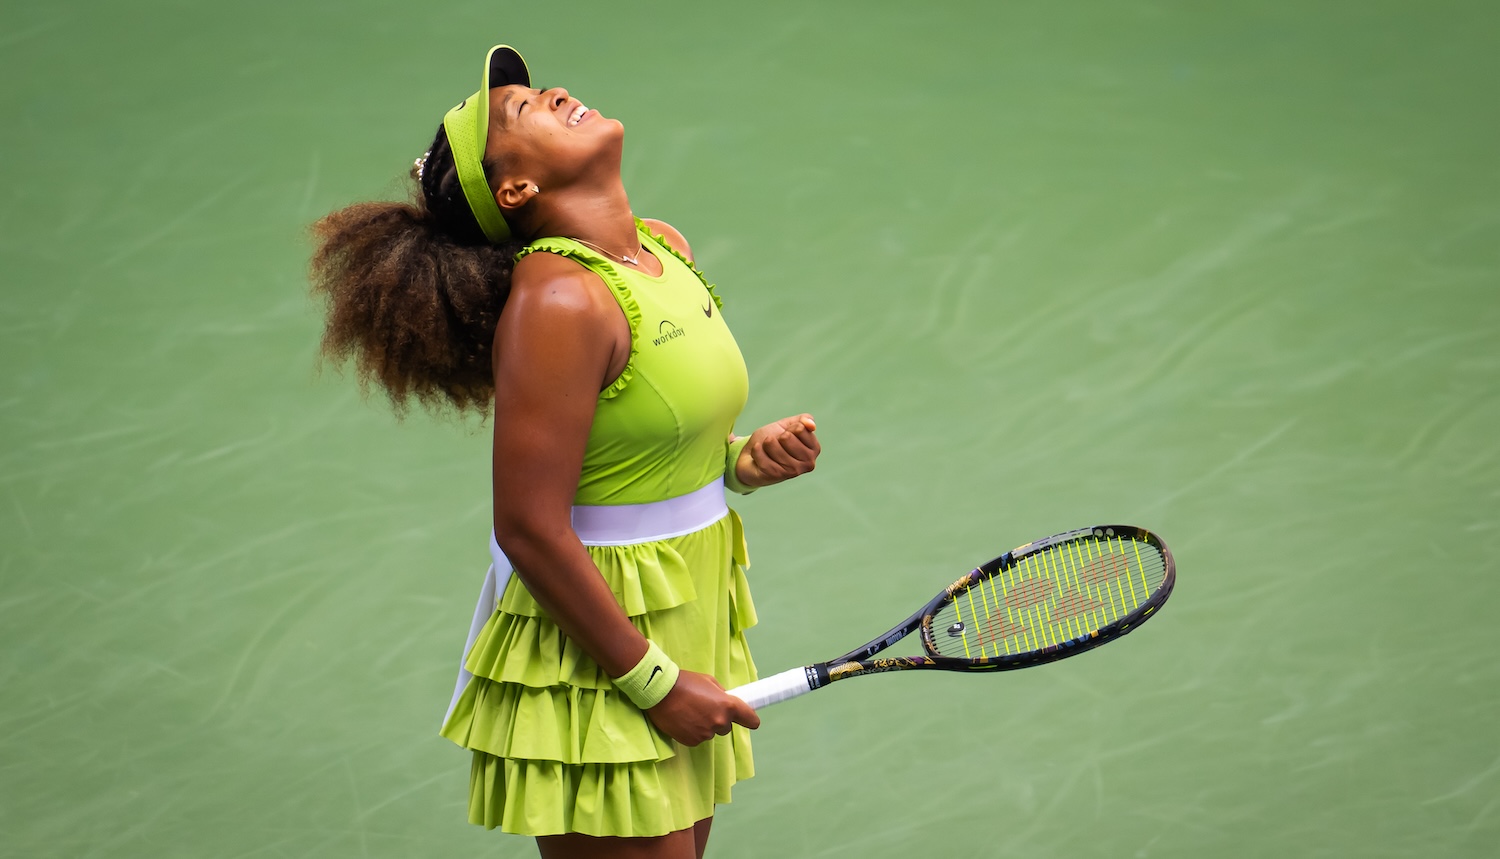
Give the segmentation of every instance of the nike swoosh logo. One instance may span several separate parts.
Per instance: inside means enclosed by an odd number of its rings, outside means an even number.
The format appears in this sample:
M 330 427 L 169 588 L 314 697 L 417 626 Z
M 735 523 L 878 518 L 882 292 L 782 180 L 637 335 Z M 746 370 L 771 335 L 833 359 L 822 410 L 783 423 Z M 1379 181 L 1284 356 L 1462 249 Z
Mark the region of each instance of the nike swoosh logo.
M 713 305 L 711 303 L 703 309 L 705 316 L 711 318 Z
M 651 674 L 643 687 L 643 689 L 648 686 L 661 671 L 661 666 L 654 666 Z

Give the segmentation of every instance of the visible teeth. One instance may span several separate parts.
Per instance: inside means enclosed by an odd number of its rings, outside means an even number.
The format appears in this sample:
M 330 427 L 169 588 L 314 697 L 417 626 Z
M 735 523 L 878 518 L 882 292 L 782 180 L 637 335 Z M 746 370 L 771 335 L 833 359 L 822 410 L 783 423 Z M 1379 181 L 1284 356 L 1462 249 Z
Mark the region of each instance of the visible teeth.
M 578 124 L 588 109 L 584 105 L 580 104 L 570 115 L 567 121 L 568 126 L 574 126 Z

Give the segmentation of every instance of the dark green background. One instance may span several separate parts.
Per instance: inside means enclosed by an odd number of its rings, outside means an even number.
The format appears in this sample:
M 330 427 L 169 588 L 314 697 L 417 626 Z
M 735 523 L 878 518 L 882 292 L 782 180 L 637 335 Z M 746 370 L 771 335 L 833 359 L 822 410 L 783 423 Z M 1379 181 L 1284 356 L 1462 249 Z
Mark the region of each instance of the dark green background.
M 625 175 L 637 212 L 679 225 L 722 294 L 753 375 L 742 431 L 802 409 L 817 415 L 827 453 L 816 475 L 745 500 L 762 622 L 751 638 L 764 673 L 830 656 L 878 631 L 975 563 L 1041 535 L 1106 520 L 1143 524 L 1165 535 L 1179 558 L 1179 590 L 1160 618 L 1117 646 L 1045 669 L 995 677 L 897 676 L 853 682 L 768 712 L 756 742 L 759 773 L 719 815 L 711 856 L 1342 857 L 1491 856 L 1500 831 L 1500 670 L 1496 662 L 1500 511 L 1500 13 L 1488 2 L 802 3 L 146 3 L 6 4 L 0 27 L 0 854 L 22 857 L 530 856 L 531 844 L 464 824 L 467 757 L 435 735 L 487 554 L 487 427 L 415 415 L 403 423 L 314 360 L 320 317 L 304 282 L 308 222 L 349 201 L 405 194 L 402 177 L 447 108 L 475 88 L 483 51 L 496 40 L 518 44 L 539 77 L 628 123 Z

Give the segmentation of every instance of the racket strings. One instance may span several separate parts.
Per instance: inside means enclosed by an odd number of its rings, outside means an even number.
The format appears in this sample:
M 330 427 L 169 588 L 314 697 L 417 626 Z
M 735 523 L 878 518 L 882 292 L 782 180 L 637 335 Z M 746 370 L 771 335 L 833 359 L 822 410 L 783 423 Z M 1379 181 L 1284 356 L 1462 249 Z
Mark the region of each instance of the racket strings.
M 1150 542 L 1132 537 L 1099 533 L 1077 537 L 1028 555 L 1018 562 L 982 579 L 955 595 L 932 619 L 931 640 L 937 655 L 969 659 L 992 658 L 1032 652 L 1089 636 L 1125 617 L 1149 599 L 1166 579 L 1166 561 L 1160 550 Z

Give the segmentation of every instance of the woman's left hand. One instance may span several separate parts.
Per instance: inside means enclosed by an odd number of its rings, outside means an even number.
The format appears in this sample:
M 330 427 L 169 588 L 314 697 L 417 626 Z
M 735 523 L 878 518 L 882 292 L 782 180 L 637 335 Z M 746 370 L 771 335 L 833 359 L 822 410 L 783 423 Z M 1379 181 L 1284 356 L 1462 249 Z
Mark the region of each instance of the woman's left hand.
M 736 464 L 736 475 L 741 483 L 749 487 L 760 487 L 782 482 L 813 470 L 821 449 L 816 433 L 816 424 L 811 415 L 803 414 L 782 419 L 755 430 L 741 452 Z

